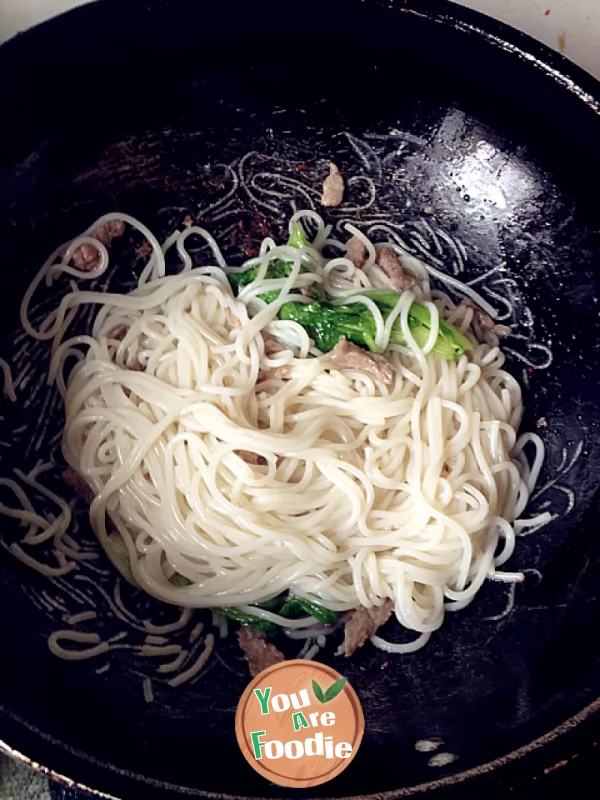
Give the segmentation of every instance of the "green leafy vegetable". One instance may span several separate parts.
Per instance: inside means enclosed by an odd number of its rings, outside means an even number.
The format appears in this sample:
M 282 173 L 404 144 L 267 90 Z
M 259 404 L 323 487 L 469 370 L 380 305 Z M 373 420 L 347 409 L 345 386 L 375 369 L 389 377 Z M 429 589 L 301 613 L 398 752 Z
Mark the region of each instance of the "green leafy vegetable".
M 472 349 L 472 344 L 462 333 L 440 317 L 438 338 L 433 353 L 437 355 L 436 347 L 454 355 L 441 355 L 445 358 L 450 358 L 460 356 L 467 350 Z M 431 316 L 428 308 L 416 302 L 411 305 L 409 312 L 409 326 L 420 347 L 427 342 L 431 325 Z M 368 291 L 363 294 L 377 302 L 372 296 L 374 292 Z M 420 329 L 425 327 L 426 333 L 425 337 Z M 417 336 L 424 337 L 422 345 Z
M 138 584 L 134 577 L 130 564 L 129 554 L 127 547 L 120 534 L 116 532 L 110 532 L 106 540 L 106 550 L 107 554 L 114 565 L 125 579 L 133 586 L 138 587 Z
M 274 611 L 278 611 L 285 602 L 285 595 L 280 595 L 263 602 L 257 604 L 257 607 L 265 610 Z
M 367 307 L 359 303 L 334 305 L 326 301 L 318 301 L 307 304 L 290 302 L 283 305 L 279 313 L 280 319 L 295 321 L 302 325 L 313 339 L 317 347 L 324 352 L 329 352 L 343 336 L 358 345 L 366 347 L 372 352 L 379 352 L 375 343 L 376 327 L 374 316 Z M 472 346 L 468 339 L 450 324 L 440 319 L 439 324 L 439 334 L 431 354 L 448 360 L 459 357 Z M 431 317 L 428 308 L 415 302 L 409 310 L 408 323 L 412 334 L 420 348 L 427 343 L 431 327 Z M 385 320 L 398 303 L 399 295 L 392 292 L 374 290 L 362 293 L 375 302 Z M 390 333 L 390 344 L 406 344 L 399 320 L 395 320 Z
M 300 324 L 306 329 L 318 348 L 324 352 L 332 350 L 341 338 L 345 336 L 348 340 L 367 348 L 373 352 L 377 352 L 375 341 L 376 326 L 372 313 L 363 305 L 358 303 L 335 306 L 327 301 L 318 301 L 311 303 L 290 302 L 283 305 L 279 313 L 280 320 L 292 320 Z
M 280 615 L 290 617 L 302 613 L 306 613 L 321 622 L 327 624 L 331 624 L 337 621 L 338 615 L 334 612 L 326 608 L 321 605 L 302 597 L 291 597 L 286 600 L 281 609 Z
M 280 595 L 276 597 L 256 605 L 257 610 L 262 609 L 277 612 L 286 617 L 292 617 L 305 613 L 326 624 L 333 624 L 337 619 L 337 614 L 312 601 L 303 598 Z M 243 624 L 248 624 L 259 630 L 271 633 L 278 631 L 281 626 L 235 607 L 223 607 L 215 610 L 227 617 Z M 174 578 L 183 578 L 177 574 L 170 580 L 175 583 Z M 184 585 L 177 581 L 175 585 Z
M 297 248 L 308 246 L 309 242 L 306 237 L 300 223 L 295 221 L 290 224 L 292 230 L 287 243 L 290 246 Z
M 239 622 L 250 625 L 255 628 L 267 632 L 274 632 L 278 629 L 277 625 L 267 620 L 262 619 L 251 614 L 244 612 L 237 608 L 233 607 L 223 607 L 223 608 L 214 609 L 222 614 L 222 615 Z
M 172 585 L 183 587 L 192 585 L 192 581 L 188 579 L 184 576 L 178 573 L 174 573 L 169 579 L 169 581 Z
M 260 265 L 248 268 L 245 272 L 228 274 L 228 280 L 236 294 L 242 289 L 255 281 L 260 269 Z M 266 281 L 285 278 L 289 276 L 294 266 L 292 262 L 287 262 L 280 259 L 275 259 L 269 263 L 265 276 Z M 292 247 L 297 248 L 305 247 L 310 244 L 305 235 L 301 225 L 297 222 L 291 222 L 291 232 L 287 244 Z M 268 304 L 272 303 L 279 297 L 280 289 L 264 292 L 258 296 Z M 307 271 L 305 266 L 301 264 L 300 271 L 302 273 Z
M 279 312 L 279 319 L 295 321 L 304 327 L 321 351 L 330 352 L 342 337 L 373 352 L 379 352 L 375 342 L 376 326 L 372 312 L 361 303 L 333 304 L 327 301 L 315 299 L 313 303 L 290 302 L 283 305 Z M 457 358 L 472 347 L 468 339 L 452 325 L 440 318 L 438 336 L 431 354 L 447 360 Z M 420 348 L 427 343 L 431 328 L 431 316 L 428 308 L 414 301 L 409 310 L 408 323 L 412 336 Z M 360 293 L 372 300 L 377 306 L 385 320 L 397 305 L 400 295 L 394 292 L 382 290 L 370 290 Z M 243 288 L 256 280 L 260 266 L 256 266 L 239 273 L 229 275 L 228 279 L 236 294 Z M 269 263 L 265 278 L 270 280 L 289 277 L 294 264 L 276 258 Z M 291 247 L 301 248 L 310 245 L 299 222 L 292 222 L 288 243 Z M 406 345 L 399 320 L 395 320 L 390 332 L 390 343 Z M 267 303 L 272 303 L 280 296 L 280 289 L 265 291 L 259 296 Z M 306 272 L 306 267 L 302 265 L 299 272 Z
M 313 693 L 314 693 L 316 698 L 319 702 L 324 703 L 325 701 L 323 692 L 320 686 L 317 681 L 313 679 L 312 682 Z
M 256 280 L 261 265 L 249 268 L 243 272 L 239 273 L 232 273 L 228 275 L 228 279 L 233 288 L 238 292 L 242 289 Z M 293 267 L 292 262 L 285 262 L 279 259 L 274 259 L 269 265 L 264 279 L 279 279 L 289 277 Z M 279 290 L 274 293 L 278 296 Z M 271 300 L 266 302 L 273 302 Z

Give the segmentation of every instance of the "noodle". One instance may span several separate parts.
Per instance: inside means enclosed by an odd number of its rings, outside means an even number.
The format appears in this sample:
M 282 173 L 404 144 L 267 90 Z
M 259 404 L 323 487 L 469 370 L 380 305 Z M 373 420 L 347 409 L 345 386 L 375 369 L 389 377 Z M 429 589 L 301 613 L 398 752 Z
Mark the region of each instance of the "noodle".
M 194 627 L 190 633 L 188 639 L 188 643 L 192 644 L 199 638 L 202 633 L 203 629 L 203 623 L 199 622 Z
M 19 544 L 13 543 L 8 550 L 19 560 L 42 575 L 55 577 L 64 575 L 72 571 L 75 567 L 75 563 L 65 563 L 55 567 L 41 562 L 34 558 L 23 550 Z
M 146 645 L 163 645 L 168 643 L 168 639 L 164 637 L 150 635 L 145 638 L 144 643 Z
M 71 616 L 65 621 L 70 625 L 76 625 L 88 621 L 94 620 L 97 616 L 96 612 L 92 611 L 85 612 L 81 612 L 77 614 Z
M 315 643 L 311 645 L 308 649 L 301 657 L 302 659 L 307 660 L 312 660 L 317 655 L 320 650 L 319 645 Z
M 141 654 L 145 657 L 162 657 L 172 655 L 179 655 L 181 651 L 181 647 L 179 645 L 157 646 L 147 644 L 142 646 Z
M 4 377 L 4 393 L 8 399 L 15 403 L 16 400 L 15 383 L 14 383 L 10 366 L 5 360 L 0 358 L 0 369 L 2 370 Z
M 144 621 L 144 628 L 151 634 L 165 634 L 174 632 L 183 629 L 190 619 L 192 613 L 190 608 L 181 609 L 181 614 L 179 620 L 173 623 L 162 625 L 155 625 L 148 620 Z
M 364 289 L 389 289 L 389 280 L 375 264 L 376 246 L 354 225 L 344 226 L 365 245 L 368 260 L 361 270 L 346 256 L 326 261 L 322 246 L 343 247 L 315 211 L 299 211 L 291 221 L 317 230 L 312 244 L 298 248 L 264 239 L 259 255 L 243 265 L 258 272 L 234 297 L 228 278 L 242 271 L 228 266 L 216 240 L 205 230 L 194 226 L 170 236 L 162 247 L 146 227 L 128 215 L 106 214 L 78 238 L 56 250 L 39 271 L 22 301 L 20 321 L 31 338 L 51 343 L 48 379 L 63 396 L 66 418 L 61 450 L 68 464 L 93 492 L 89 519 L 99 541 L 124 578 L 156 598 L 181 608 L 176 622 L 134 624 L 116 591 L 114 601 L 97 587 L 120 619 L 148 634 L 139 651 L 143 657 L 177 656 L 157 669 L 163 674 L 178 671 L 189 653 L 164 637 L 187 628 L 195 608 L 210 608 L 221 639 L 228 634 L 227 620 L 217 609 L 237 608 L 239 612 L 281 627 L 290 638 L 307 639 L 302 657 L 312 658 L 339 624 L 323 627 L 313 615 L 291 618 L 256 606 L 287 591 L 337 612 L 376 607 L 391 598 L 398 622 L 418 636 L 408 644 L 393 644 L 373 635 L 372 644 L 389 653 L 410 653 L 422 647 L 443 622 L 445 611 L 465 608 L 487 578 L 516 585 L 524 574 L 495 571 L 513 554 L 516 533 L 548 523 L 548 512 L 520 520 L 545 458 L 542 441 L 534 433 L 516 437 L 523 412 L 520 385 L 503 369 L 505 356 L 497 344 L 477 341 L 469 326 L 474 311 L 429 288 L 428 273 L 495 317 L 496 313 L 472 287 L 409 258 L 417 282 L 412 292 L 404 292 L 386 318 Z M 391 387 L 359 369 L 346 369 L 318 349 L 300 323 L 276 317 L 286 302 L 310 303 L 313 290 L 329 298 L 333 306 L 359 304 L 372 313 L 376 350 L 385 352 L 396 376 Z M 70 506 L 36 479 L 49 465 L 40 465 L 27 475 L 16 472 L 22 483 L 60 508 L 52 521 L 39 514 L 16 481 L 1 480 L 22 505 L 14 510 L 0 503 L 0 511 L 28 528 L 22 542 L 9 546 L 15 556 L 42 574 L 60 577 L 90 558 L 67 533 L 72 517 Z M 67 275 L 79 279 L 98 277 L 109 268 L 109 251 L 90 235 L 100 225 L 116 219 L 133 226 L 149 240 L 153 253 L 131 293 L 82 291 L 73 280 L 57 307 L 36 327 L 28 309 L 39 286 Z M 80 659 L 110 649 L 96 634 L 59 631 L 50 638 L 49 647 L 63 658 Z M 450 361 L 432 355 L 446 319 L 469 338 L 473 350 Z M 215 636 L 207 633 L 200 657 L 168 683 L 175 687 L 197 676 L 212 652 Z M 72 253 L 83 243 L 95 243 L 100 261 L 90 273 L 68 265 Z M 216 264 L 195 268 L 184 243 L 191 234 L 203 238 Z M 430 316 L 429 334 L 419 347 L 409 318 L 415 297 Z M 96 307 L 90 333 L 69 337 L 69 327 L 82 307 Z M 58 566 L 41 563 L 22 548 L 53 540 Z M 166 275 L 165 253 L 171 246 L 184 264 L 180 274 Z M 283 278 L 268 278 L 270 266 L 284 259 L 291 266 Z M 72 625 L 95 618 L 95 612 L 82 612 L 67 619 Z M 7 394 L 14 394 L 8 365 L 1 361 Z M 86 650 L 65 650 L 62 640 L 94 645 Z M 463 252 L 442 233 L 462 268 Z M 399 326 L 404 344 L 391 344 L 392 328 Z M 202 622 L 187 637 L 191 645 L 202 635 Z M 268 337 L 274 337 L 282 349 L 267 353 Z M 523 452 L 527 445 L 536 450 L 531 466 Z M 267 304 L 263 296 L 276 290 L 280 295 Z M 143 696 L 154 696 L 149 680 Z
M 176 687 L 191 680 L 199 674 L 211 655 L 214 645 L 214 636 L 208 633 L 205 638 L 205 646 L 195 662 L 186 670 L 168 682 L 171 687 Z
M 167 673 L 176 672 L 183 664 L 189 654 L 189 650 L 181 650 L 178 656 L 170 662 L 159 666 L 157 670 L 161 673 Z
M 110 646 L 107 642 L 101 640 L 97 634 L 89 634 L 66 630 L 63 630 L 52 633 L 48 640 L 48 645 L 51 652 L 62 659 L 74 661 L 81 660 L 86 660 L 107 652 Z M 67 649 L 62 647 L 60 641 L 67 641 L 78 643 L 89 644 L 93 646 L 83 649 Z
M 371 637 L 371 643 L 375 645 L 378 648 L 388 653 L 403 654 L 414 652 L 422 648 L 427 642 L 432 634 L 428 633 L 422 633 L 419 637 L 412 642 L 403 644 L 395 644 L 387 641 L 376 635 Z
M 145 702 L 150 703 L 154 701 L 154 695 L 152 683 L 149 678 L 144 678 L 142 684 L 143 690 L 143 694 Z

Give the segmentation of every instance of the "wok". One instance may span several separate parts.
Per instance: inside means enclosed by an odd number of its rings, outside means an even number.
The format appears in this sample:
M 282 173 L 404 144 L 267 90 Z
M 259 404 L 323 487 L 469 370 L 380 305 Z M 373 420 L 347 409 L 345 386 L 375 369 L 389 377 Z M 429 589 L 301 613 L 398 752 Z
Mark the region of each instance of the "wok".
M 600 87 L 589 76 L 526 37 L 472 13 L 436 1 L 358 2 L 354 0 L 306 0 L 302 3 L 163 0 L 121 3 L 104 0 L 45 24 L 1 47 L 0 253 L 3 270 L 0 341 L 3 358 L 16 358 L 19 299 L 38 266 L 55 246 L 86 228 L 101 213 L 118 209 L 135 215 L 164 237 L 189 214 L 223 238 L 231 261 L 242 257 L 230 234 L 244 214 L 257 214 L 272 231 L 285 222 L 293 206 L 315 201 L 328 160 L 334 160 L 351 181 L 347 206 L 329 216 L 336 223 L 351 217 L 359 224 L 382 217 L 400 224 L 406 245 L 420 257 L 431 255 L 514 314 L 510 369 L 524 385 L 527 415 L 522 429 L 540 432 L 548 452 L 532 508 L 548 508 L 556 518 L 545 528 L 520 539 L 508 568 L 529 570 L 522 586 L 487 583 L 471 607 L 452 616 L 424 650 L 392 658 L 367 646 L 342 665 L 328 649 L 322 657 L 347 675 L 363 703 L 367 734 L 353 765 L 332 782 L 305 794 L 318 797 L 403 796 L 470 782 L 485 791 L 499 768 L 512 775 L 539 769 L 539 750 L 597 711 L 600 694 L 598 491 L 600 483 L 599 408 L 600 155 Z M 54 589 L 0 547 L 0 737 L 6 749 L 87 787 L 121 796 L 273 797 L 291 794 L 264 781 L 248 767 L 234 743 L 234 709 L 249 677 L 233 641 L 221 642 L 218 661 L 195 684 L 173 691 L 157 685 L 155 703 L 145 704 L 139 686 L 146 666 L 120 650 L 102 675 L 94 662 L 64 663 L 50 656 L 46 642 L 62 613 L 34 601 L 43 591 L 55 598 Z M 2 398 L 0 473 L 29 468 L 42 456 L 34 445 L 39 424 L 60 432 L 61 411 L 44 405 L 44 391 L 32 399 L 25 386 L 14 405 Z M 134 248 L 123 244 L 113 285 L 126 285 L 139 268 Z M 415 743 L 437 737 L 453 759 L 435 767 Z M 6 545 L 15 540 L 15 527 L 3 518 L 0 537 Z M 103 618 L 103 638 L 121 629 L 108 612 Z M 33 373 L 45 363 L 40 350 L 26 355 Z M 174 611 L 153 605 L 148 611 L 156 619 L 172 619 Z

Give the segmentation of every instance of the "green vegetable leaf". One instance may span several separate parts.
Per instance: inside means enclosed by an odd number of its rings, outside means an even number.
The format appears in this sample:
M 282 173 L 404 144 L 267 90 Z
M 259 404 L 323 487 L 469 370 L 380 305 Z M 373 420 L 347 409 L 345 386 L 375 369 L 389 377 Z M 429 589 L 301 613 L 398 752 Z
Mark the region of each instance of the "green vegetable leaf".
M 240 273 L 232 273 L 228 275 L 228 280 L 236 295 L 242 289 L 255 281 L 260 269 L 260 265 L 249 268 Z M 289 276 L 293 268 L 293 263 L 277 259 L 270 262 L 265 275 L 265 280 L 281 279 Z M 310 244 L 299 222 L 292 222 L 290 235 L 287 242 L 288 246 L 299 248 L 309 246 Z M 259 295 L 262 300 L 268 304 L 274 302 L 279 296 L 280 290 L 270 290 Z M 308 272 L 305 265 L 300 265 L 300 273 Z
M 472 349 L 472 344 L 462 333 L 444 320 L 440 318 L 439 323 L 439 332 L 436 347 L 454 354 L 448 357 L 452 358 L 461 355 L 467 350 Z M 413 325 L 416 323 L 427 328 L 427 337 L 431 326 L 431 316 L 428 308 L 418 303 L 412 303 L 409 313 L 409 325 L 413 334 Z M 434 347 L 433 354 L 447 358 L 447 356 L 437 353 Z
M 176 586 L 180 586 L 180 587 L 192 585 L 192 581 L 188 579 L 184 576 L 178 573 L 174 573 L 169 579 L 170 583 Z
M 270 304 L 279 298 L 280 290 L 276 290 L 271 290 L 263 293 L 259 296 L 265 303 Z
M 110 532 L 106 540 L 106 551 L 108 556 L 121 575 L 133 586 L 138 587 L 138 584 L 134 577 L 130 564 L 129 554 L 125 543 L 119 532 Z
M 240 273 L 231 273 L 227 276 L 230 284 L 236 295 L 244 288 L 256 280 L 261 265 L 257 265 L 246 270 Z M 292 262 L 286 262 L 279 259 L 275 259 L 270 262 L 265 275 L 265 280 L 272 280 L 285 278 L 289 276 L 294 266 Z M 268 304 L 272 303 L 279 297 L 280 289 L 267 290 L 258 296 Z M 300 269 L 300 273 L 305 273 L 307 270 L 305 266 L 301 264 Z
M 375 320 L 371 311 L 361 303 L 333 304 L 329 302 L 317 300 L 312 303 L 289 302 L 283 305 L 279 312 L 279 319 L 294 321 L 302 325 L 322 352 L 330 352 L 342 337 L 373 352 L 380 352 L 375 342 L 376 330 Z M 470 341 L 452 325 L 440 319 L 438 336 L 431 354 L 449 360 L 460 357 L 464 352 L 472 348 Z M 412 336 L 420 348 L 427 343 L 431 328 L 431 316 L 428 307 L 414 302 L 409 309 L 408 323 Z M 362 293 L 376 304 L 385 320 L 395 308 L 401 295 L 395 292 L 380 290 L 368 290 Z M 255 281 L 260 269 L 258 265 L 242 272 L 229 274 L 228 279 L 236 295 L 242 289 Z M 278 258 L 269 263 L 264 279 L 273 280 L 289 277 L 294 265 Z M 292 222 L 288 245 L 297 248 L 308 246 L 308 241 L 300 223 Z M 406 344 L 399 320 L 395 320 L 390 332 L 390 342 L 396 344 Z M 264 291 L 259 297 L 269 305 L 280 297 L 280 289 Z M 306 272 L 307 268 L 303 264 L 299 272 Z
M 309 304 L 290 302 L 283 305 L 279 313 L 280 319 L 296 321 L 306 329 L 318 348 L 324 352 L 331 351 L 343 336 L 356 344 L 374 349 L 374 338 L 376 330 L 375 322 L 372 314 L 365 306 L 358 303 L 335 306 L 327 301 L 317 301 Z
M 278 626 L 274 623 L 244 612 L 235 607 L 222 607 L 214 610 L 229 618 L 244 624 L 250 625 L 258 630 L 261 630 L 267 632 L 274 632 L 278 630 Z
M 321 622 L 327 624 L 332 624 L 336 622 L 338 617 L 336 613 L 313 601 L 300 597 L 293 596 L 287 599 L 281 609 L 280 615 L 291 617 L 304 612 Z
M 255 281 L 260 269 L 260 264 L 245 270 L 239 273 L 232 273 L 228 274 L 228 279 L 230 284 L 236 293 Z M 264 279 L 279 279 L 288 277 L 293 267 L 292 262 L 285 262 L 279 259 L 275 259 L 269 263 L 269 265 Z
M 278 596 L 257 604 L 257 607 L 263 609 L 271 611 L 276 611 L 284 604 L 285 600 L 285 595 L 280 595 Z
M 374 301 L 375 303 L 382 312 L 385 310 L 392 311 L 396 307 L 401 295 L 395 292 L 383 290 L 366 290 L 359 293 Z
M 296 221 L 291 223 L 291 232 L 287 244 L 292 247 L 299 248 L 310 245 L 299 222 Z
M 323 702 L 327 703 L 332 700 L 340 694 L 344 687 L 347 681 L 346 676 L 334 682 L 325 692 Z
M 342 337 L 373 352 L 379 352 L 375 343 L 376 327 L 374 317 L 370 310 L 360 303 L 334 305 L 325 300 L 306 304 L 291 302 L 283 305 L 279 313 L 280 319 L 296 321 L 306 329 L 318 348 L 324 352 L 332 350 Z M 438 337 L 431 354 L 449 360 L 456 358 L 472 347 L 471 343 L 462 333 L 445 321 L 440 319 Z M 428 342 L 431 326 L 431 316 L 428 308 L 416 302 L 411 305 L 408 318 L 409 328 L 418 346 L 422 347 Z M 400 297 L 398 293 L 376 290 L 370 290 L 362 293 L 374 301 L 382 313 L 385 320 L 396 306 Z M 390 342 L 396 344 L 406 344 L 400 323 L 397 319 L 391 329 Z
M 319 702 L 324 703 L 326 702 L 323 692 L 320 686 L 317 681 L 313 679 L 312 682 L 312 688 L 316 698 Z

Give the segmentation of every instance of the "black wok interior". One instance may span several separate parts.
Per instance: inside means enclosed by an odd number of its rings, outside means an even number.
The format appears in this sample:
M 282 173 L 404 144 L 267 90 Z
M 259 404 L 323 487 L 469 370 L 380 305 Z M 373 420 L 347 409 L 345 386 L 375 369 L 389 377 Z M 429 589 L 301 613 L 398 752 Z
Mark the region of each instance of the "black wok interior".
M 478 17 L 440 3 L 313 0 L 290 6 L 268 0 L 249 3 L 176 0 L 121 4 L 105 0 L 51 22 L 0 48 L 0 105 L 4 118 L 0 140 L 0 256 L 4 274 L 0 324 L 0 355 L 10 359 L 9 340 L 18 325 L 18 302 L 33 273 L 53 247 L 87 227 L 100 213 L 118 209 L 135 215 L 163 236 L 212 196 L 210 164 L 234 162 L 250 150 L 307 163 L 316 174 L 330 158 L 349 171 L 357 161 L 346 132 L 362 140 L 401 129 L 425 145 L 409 144 L 403 178 L 391 186 L 386 170 L 370 174 L 399 221 L 417 218 L 433 206 L 438 225 L 462 239 L 469 252 L 467 275 L 474 277 L 502 259 L 534 315 L 535 339 L 553 346 L 552 368 L 531 371 L 525 428 L 544 416 L 550 425 L 543 433 L 548 450 L 545 481 L 558 472 L 564 447 L 571 454 L 582 441 L 581 455 L 562 483 L 576 496 L 575 508 L 538 533 L 520 540 L 512 565 L 539 569 L 543 577 L 518 587 L 514 611 L 496 622 L 506 605 L 506 588 L 486 584 L 471 608 L 452 616 L 424 650 L 406 657 L 391 657 L 367 647 L 342 665 L 329 651 L 325 659 L 346 675 L 364 704 L 366 736 L 352 767 L 310 795 L 338 797 L 402 791 L 466 772 L 522 748 L 585 709 L 600 696 L 597 586 L 600 578 L 598 535 L 600 338 L 598 307 L 600 272 L 600 214 L 598 210 L 600 115 L 595 81 L 513 31 L 510 42 L 533 56 L 529 59 L 487 34 L 504 37 L 507 30 L 490 23 L 477 31 Z M 163 796 L 180 790 L 242 796 L 288 796 L 290 792 L 270 785 L 250 769 L 235 746 L 233 711 L 249 677 L 233 642 L 220 647 L 223 663 L 186 691 L 158 693 L 158 703 L 145 704 L 125 655 L 106 675 L 95 675 L 93 666 L 60 662 L 49 655 L 46 643 L 52 622 L 32 605 L 21 586 L 41 580 L 0 548 L 0 739 L 35 760 L 91 787 L 121 795 Z M 434 770 L 413 743 L 438 735 L 457 761 Z M 16 443 L 0 452 L 1 475 L 24 463 L 24 449 Z M 503 187 L 504 208 L 488 199 L 491 184 Z M 12 426 L 30 412 L 1 408 Z M 484 142 L 488 160 L 468 168 Z M 12 526 L 2 521 L 0 537 L 12 541 Z

